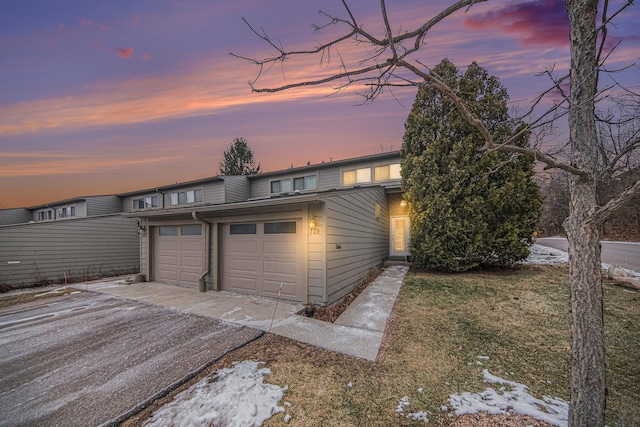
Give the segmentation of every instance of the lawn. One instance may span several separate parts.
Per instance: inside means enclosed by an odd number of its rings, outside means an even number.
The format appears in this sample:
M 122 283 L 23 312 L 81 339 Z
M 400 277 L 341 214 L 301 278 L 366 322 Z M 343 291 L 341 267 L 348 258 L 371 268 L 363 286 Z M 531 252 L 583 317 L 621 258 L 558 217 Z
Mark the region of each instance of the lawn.
M 498 425 L 511 426 L 544 425 L 527 417 L 509 416 L 490 418 L 479 416 L 451 417 L 451 410 L 442 410 L 443 405 L 450 407 L 449 396 L 454 393 L 482 391 L 493 385 L 483 383 L 483 370 L 508 380 L 526 384 L 534 397 L 541 398 L 546 395 L 569 400 L 570 365 L 568 272 L 566 267 L 542 266 L 524 266 L 515 271 L 489 273 L 441 274 L 410 273 L 397 300 L 378 363 L 363 361 L 269 334 L 225 356 L 199 377 L 244 360 L 261 360 L 271 371 L 264 381 L 288 387 L 283 400 L 290 403 L 285 412 L 291 417 L 288 425 L 305 426 L 347 426 L 424 425 L 424 421 L 415 421 L 406 417 L 407 413 L 427 412 L 430 425 Z M 640 408 L 637 404 L 640 392 L 640 293 L 605 283 L 605 321 L 608 357 L 608 381 L 607 424 L 611 426 L 640 426 Z M 139 425 L 155 409 L 173 397 L 169 396 L 124 425 Z M 263 425 L 269 426 L 283 425 L 284 413 L 275 415 Z M 400 414 L 395 410 L 406 395 L 410 404 Z

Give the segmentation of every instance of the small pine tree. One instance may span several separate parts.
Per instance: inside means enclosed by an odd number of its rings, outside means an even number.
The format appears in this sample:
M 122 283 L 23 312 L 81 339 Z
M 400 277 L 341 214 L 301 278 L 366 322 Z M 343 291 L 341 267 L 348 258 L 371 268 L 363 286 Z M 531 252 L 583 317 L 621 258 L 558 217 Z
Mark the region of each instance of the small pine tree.
M 509 153 L 479 151 L 485 142 L 479 132 L 463 118 L 452 101 L 442 95 L 440 91 L 426 85 L 419 90 L 411 112 L 406 122 L 402 151 L 402 172 L 405 197 L 409 203 L 411 219 L 411 254 L 417 267 L 447 271 L 463 271 L 475 268 L 509 266 L 528 256 L 533 232 L 543 203 L 538 186 L 532 182 L 534 159 L 530 156 L 515 156 Z M 462 76 L 454 64 L 445 59 L 432 70 L 438 76 L 462 98 L 473 111 L 479 115 L 497 140 L 505 139 L 521 131 L 523 125 L 510 119 L 507 106 L 508 94 L 497 78 L 492 76 L 474 62 Z M 524 132 L 510 143 L 526 147 L 529 139 L 529 132 Z
M 219 165 L 221 175 L 251 175 L 260 173 L 260 164 L 255 162 L 252 149 L 248 145 L 247 141 L 243 138 L 236 137 L 231 145 L 223 152 L 224 160 Z

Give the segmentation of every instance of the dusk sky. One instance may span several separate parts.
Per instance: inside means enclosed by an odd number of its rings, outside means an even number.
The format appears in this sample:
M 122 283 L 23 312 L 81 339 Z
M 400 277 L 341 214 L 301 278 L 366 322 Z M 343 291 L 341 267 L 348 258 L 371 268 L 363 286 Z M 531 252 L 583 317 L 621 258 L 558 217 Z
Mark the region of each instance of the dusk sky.
M 401 149 L 405 121 L 415 96 L 415 89 L 392 90 L 365 106 L 354 89 L 335 94 L 329 85 L 270 94 L 252 94 L 247 82 L 255 78 L 258 68 L 228 54 L 261 58 L 273 53 L 241 20 L 241 16 L 289 50 L 309 48 L 330 39 L 334 31 L 313 32 L 312 24 L 326 23 L 319 9 L 345 17 L 340 0 L 308 1 L 258 0 L 23 0 L 2 2 L 0 17 L 0 208 L 26 207 L 78 196 L 120 193 L 217 175 L 222 154 L 236 136 L 246 138 L 264 171 Z M 536 75 L 555 66 L 557 76 L 568 70 L 568 24 L 562 0 L 547 0 L 511 2 L 502 0 L 482 4 L 448 18 L 429 33 L 420 61 L 432 67 L 446 57 L 463 69 L 474 59 L 507 86 L 513 106 L 527 107 L 534 96 L 550 86 L 549 78 Z M 610 42 L 622 41 L 607 64 L 612 68 L 640 61 L 640 7 L 633 5 L 610 30 Z M 387 5 L 392 27 L 403 31 L 414 28 L 451 3 L 446 1 L 388 0 Z M 334 51 L 328 67 L 315 60 L 288 63 L 272 71 L 259 85 L 291 83 L 303 77 L 335 73 L 340 59 Z M 381 36 L 379 2 L 356 0 L 348 1 L 360 23 Z M 618 76 L 627 86 L 640 86 L 640 69 L 634 68 Z M 349 58 L 351 46 L 347 45 L 339 53 Z M 610 1 L 612 11 L 623 2 Z

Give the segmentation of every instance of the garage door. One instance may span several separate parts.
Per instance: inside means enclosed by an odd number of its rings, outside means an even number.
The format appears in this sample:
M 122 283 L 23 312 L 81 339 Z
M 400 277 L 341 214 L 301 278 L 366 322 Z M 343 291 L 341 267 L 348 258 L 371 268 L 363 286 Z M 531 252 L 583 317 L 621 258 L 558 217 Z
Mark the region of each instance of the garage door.
M 227 224 L 223 225 L 222 270 L 222 290 L 255 294 L 263 296 L 277 297 L 282 283 L 281 298 L 299 301 L 303 300 L 304 261 L 302 247 L 300 220 Z
M 186 225 L 182 226 L 167 226 L 155 227 L 154 236 L 153 268 L 154 274 L 152 278 L 156 281 L 169 284 L 174 284 L 197 288 L 202 271 L 202 227 L 198 225 Z

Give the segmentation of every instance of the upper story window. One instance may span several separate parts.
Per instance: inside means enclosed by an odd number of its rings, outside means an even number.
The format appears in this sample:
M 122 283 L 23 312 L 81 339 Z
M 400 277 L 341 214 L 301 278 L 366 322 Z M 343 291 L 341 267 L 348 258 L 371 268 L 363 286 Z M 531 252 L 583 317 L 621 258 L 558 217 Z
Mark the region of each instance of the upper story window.
M 153 208 L 158 206 L 158 197 L 156 196 L 149 196 L 145 197 L 142 197 L 134 199 L 133 200 L 133 209 L 138 209 Z
M 271 181 L 270 188 L 271 193 L 287 193 L 293 191 L 298 191 L 313 190 L 317 189 L 316 176 L 314 175 L 307 176 Z
M 185 204 L 198 203 L 203 201 L 203 189 L 198 189 L 196 190 L 191 190 L 179 192 L 175 192 L 170 194 L 171 205 L 180 205 Z
M 401 179 L 400 170 L 400 163 L 385 165 L 361 168 L 343 171 L 342 178 L 343 186 L 351 186 L 359 184 L 365 184 L 375 182 L 382 182 L 392 180 Z
M 38 214 L 38 221 L 43 221 L 52 220 L 53 218 L 53 210 L 47 210 L 43 211 L 39 211 Z
M 392 180 L 401 179 L 400 168 L 400 164 L 389 164 L 391 165 L 378 166 L 374 168 L 374 181 L 377 182 Z
M 69 206 L 61 208 L 60 207 L 57 211 L 58 215 L 58 218 L 66 218 L 75 217 L 76 215 L 76 211 L 75 206 Z

